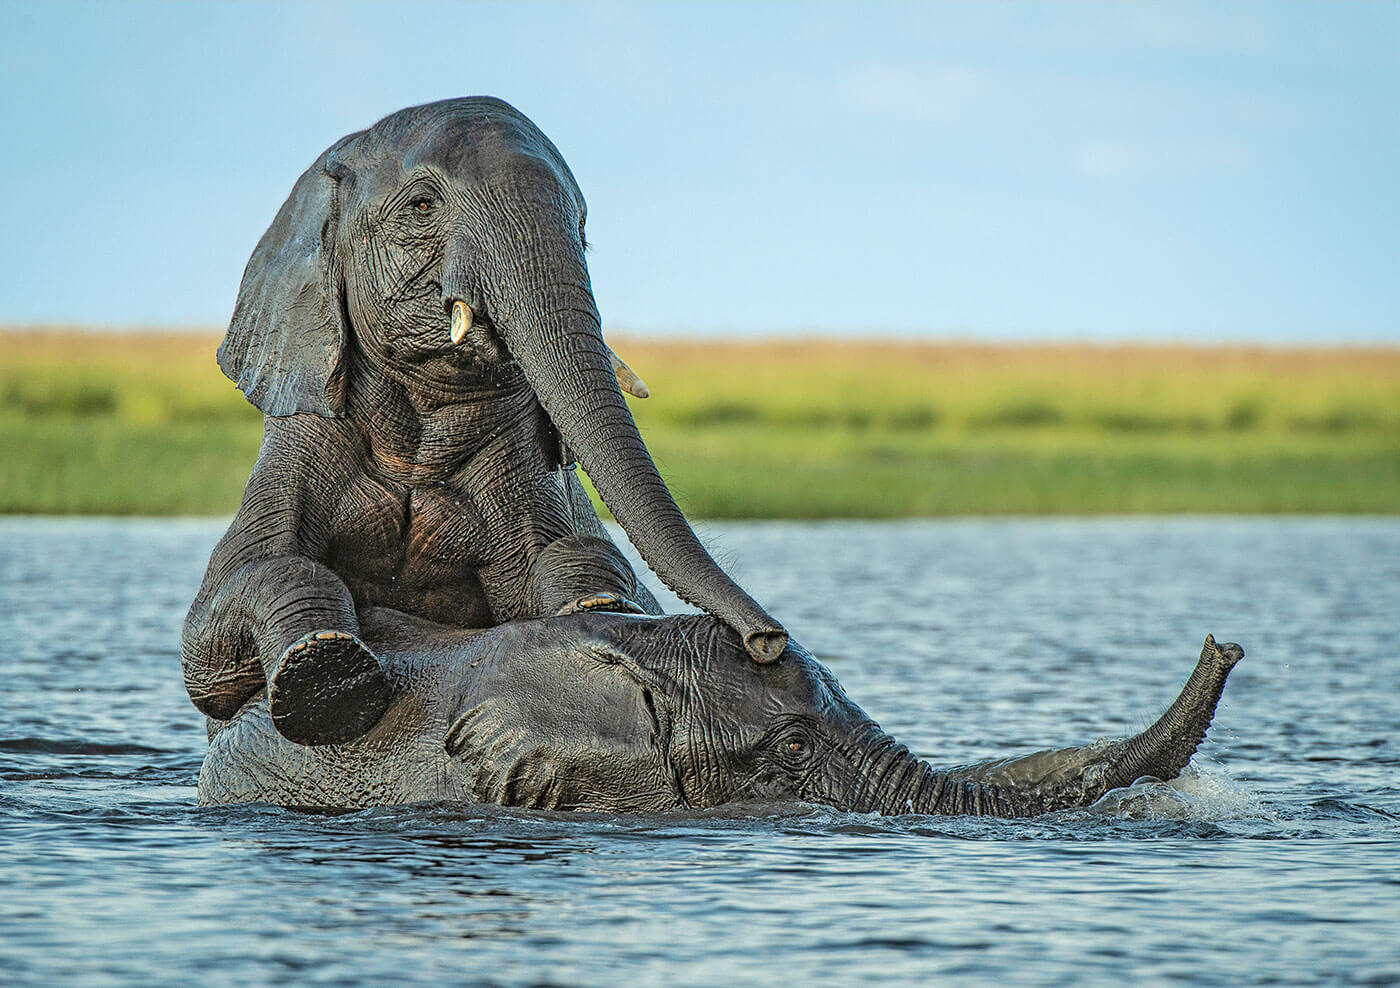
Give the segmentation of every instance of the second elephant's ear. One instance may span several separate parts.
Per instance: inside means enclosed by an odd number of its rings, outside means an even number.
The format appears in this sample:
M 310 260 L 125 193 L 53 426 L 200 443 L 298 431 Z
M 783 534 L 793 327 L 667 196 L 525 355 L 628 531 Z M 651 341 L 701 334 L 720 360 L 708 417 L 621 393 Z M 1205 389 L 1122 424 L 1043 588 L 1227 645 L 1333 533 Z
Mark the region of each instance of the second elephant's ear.
M 626 657 L 606 648 L 589 627 L 600 622 L 597 615 L 570 615 L 493 633 L 497 641 L 483 645 L 484 657 L 472 663 L 473 671 L 455 705 L 455 718 L 444 738 L 444 749 L 459 764 L 469 796 L 473 801 L 542 809 L 648 813 L 687 805 L 670 760 L 672 720 L 665 696 L 648 673 Z
M 326 151 L 301 177 L 255 249 L 244 273 L 230 325 L 218 352 L 219 366 L 256 407 L 268 415 L 283 416 L 303 411 L 334 418 L 342 408 L 342 360 L 349 327 L 344 324 L 334 251 L 339 215 L 340 186 L 348 171 L 340 157 L 360 134 L 346 137 Z

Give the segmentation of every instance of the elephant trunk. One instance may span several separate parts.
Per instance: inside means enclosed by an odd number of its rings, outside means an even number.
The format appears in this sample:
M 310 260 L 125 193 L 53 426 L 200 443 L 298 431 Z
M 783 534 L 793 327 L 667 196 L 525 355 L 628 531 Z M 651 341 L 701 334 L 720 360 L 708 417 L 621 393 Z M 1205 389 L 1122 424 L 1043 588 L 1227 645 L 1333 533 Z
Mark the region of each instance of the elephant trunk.
M 1154 724 L 1132 738 L 1074 748 L 1048 751 L 948 770 L 937 770 L 915 757 L 907 748 L 880 734 L 846 804 L 858 812 L 990 815 L 1001 817 L 1022 817 L 1092 804 L 1107 792 L 1148 776 L 1167 781 L 1179 775 L 1205 736 L 1231 668 L 1243 657 L 1243 649 L 1232 643 L 1219 647 L 1209 635 L 1196 666 L 1178 698 Z
M 647 563 L 678 596 L 724 621 L 742 635 L 747 651 L 759 662 L 775 661 L 788 642 L 784 628 L 724 573 L 694 534 L 652 462 L 618 386 L 609 351 L 602 339 L 599 319 L 583 273 L 579 283 L 535 288 L 501 314 L 500 328 L 511 351 L 556 428 L 589 475 L 601 497 Z
M 1179 696 L 1154 724 L 1142 732 L 1111 747 L 1107 759 L 1113 770 L 1110 788 L 1128 784 L 1147 775 L 1168 781 L 1178 774 L 1204 739 L 1230 671 L 1244 656 L 1242 648 L 1233 642 L 1217 647 L 1213 636 L 1208 635 L 1196 666 Z
M 845 807 L 856 812 L 875 812 L 889 816 L 914 813 L 940 815 L 979 815 L 1003 817 L 1029 816 L 1046 810 L 1032 808 L 1016 791 L 1003 786 L 956 778 L 955 773 L 938 770 L 916 756 L 905 746 L 887 738 L 879 756 L 870 760 L 861 772 L 852 797 L 844 801 Z

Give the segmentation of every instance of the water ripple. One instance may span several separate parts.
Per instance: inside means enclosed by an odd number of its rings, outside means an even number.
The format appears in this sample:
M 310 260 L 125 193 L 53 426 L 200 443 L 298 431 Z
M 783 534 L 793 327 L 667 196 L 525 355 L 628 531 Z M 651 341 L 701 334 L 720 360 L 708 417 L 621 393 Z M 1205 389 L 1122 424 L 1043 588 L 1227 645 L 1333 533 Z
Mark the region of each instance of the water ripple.
M 1316 519 L 1148 519 L 715 525 L 743 582 L 836 670 L 851 696 L 916 750 L 949 765 L 1141 729 L 1172 698 L 1207 630 L 1247 647 L 1194 769 L 1168 785 L 1148 779 L 1106 794 L 1094 807 L 1019 821 L 855 815 L 823 807 L 750 805 L 656 817 L 553 814 L 447 804 L 314 814 L 261 805 L 198 809 L 193 795 L 205 734 L 179 683 L 179 625 L 222 522 L 0 519 L 0 966 L 5 984 L 142 984 L 190 979 L 222 983 L 759 984 L 942 983 L 1394 983 L 1400 980 L 1400 737 L 1400 632 L 1400 523 L 1387 519 Z

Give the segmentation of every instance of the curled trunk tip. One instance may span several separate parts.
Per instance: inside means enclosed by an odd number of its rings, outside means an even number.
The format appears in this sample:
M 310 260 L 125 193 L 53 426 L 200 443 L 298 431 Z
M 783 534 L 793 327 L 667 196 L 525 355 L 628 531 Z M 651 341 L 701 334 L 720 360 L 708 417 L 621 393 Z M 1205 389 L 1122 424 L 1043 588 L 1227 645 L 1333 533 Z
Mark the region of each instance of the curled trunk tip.
M 788 636 L 785 630 L 775 624 L 771 628 L 748 632 L 744 637 L 745 648 L 754 660 L 763 664 L 772 663 L 780 657 L 788 644 Z

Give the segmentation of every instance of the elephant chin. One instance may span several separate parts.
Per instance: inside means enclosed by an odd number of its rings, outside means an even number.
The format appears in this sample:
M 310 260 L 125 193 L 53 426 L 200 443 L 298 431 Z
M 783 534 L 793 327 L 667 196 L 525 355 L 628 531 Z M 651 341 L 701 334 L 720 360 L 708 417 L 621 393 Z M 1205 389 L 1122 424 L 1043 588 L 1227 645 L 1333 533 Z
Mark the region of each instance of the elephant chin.
M 1155 723 L 1135 736 L 1114 742 L 1049 751 L 949 770 L 937 770 L 914 756 L 907 748 L 880 733 L 876 753 L 843 804 L 856 812 L 982 815 L 1013 818 L 1090 805 L 1111 790 L 1127 786 L 1146 776 L 1171 781 L 1184 768 L 1205 736 L 1230 671 L 1245 653 L 1236 643 L 1220 646 L 1208 635 L 1195 668 L 1177 699 Z
M 722 620 L 742 635 L 748 653 L 758 662 L 775 662 L 788 642 L 784 628 L 723 572 L 694 534 L 655 467 L 618 386 L 612 355 L 604 342 L 591 294 L 584 288 L 541 292 L 532 304 L 515 307 L 503 321 L 506 342 L 564 441 L 579 459 L 601 497 L 650 567 L 676 595 Z

